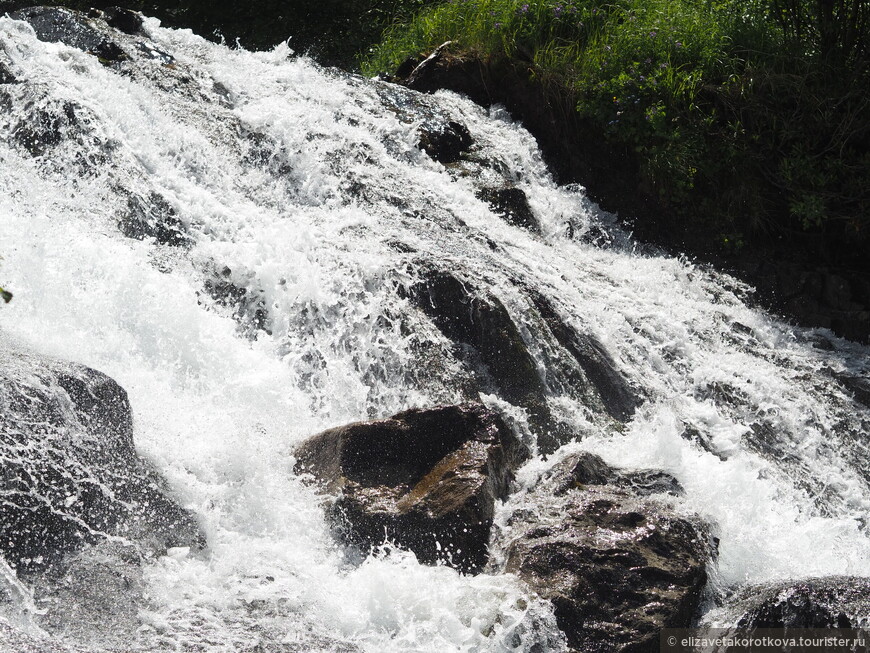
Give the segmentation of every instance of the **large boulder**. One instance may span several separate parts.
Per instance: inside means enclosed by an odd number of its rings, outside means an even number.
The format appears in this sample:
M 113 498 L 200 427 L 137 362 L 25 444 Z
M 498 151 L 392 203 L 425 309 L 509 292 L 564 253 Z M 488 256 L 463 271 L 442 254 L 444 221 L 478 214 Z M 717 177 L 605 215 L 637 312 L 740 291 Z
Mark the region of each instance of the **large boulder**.
M 679 494 L 682 490 L 674 478 L 661 472 L 621 472 L 607 465 L 598 457 L 587 453 L 571 456 L 554 467 L 510 517 L 505 546 L 505 570 L 523 577 L 538 594 L 552 602 L 557 622 L 572 649 L 580 651 L 657 651 L 662 628 L 689 626 L 698 608 L 706 578 L 706 563 L 712 559 L 713 547 L 704 527 L 679 515 L 652 496 L 660 493 Z
M 493 521 L 495 502 L 507 497 L 514 470 L 528 457 L 528 451 L 497 415 L 478 403 L 461 405 L 409 410 L 385 420 L 356 423 L 329 430 L 312 437 L 296 449 L 297 470 L 311 473 L 325 484 L 326 491 L 339 494 L 329 511 L 338 535 L 348 543 L 366 551 L 388 540 L 412 551 L 424 563 L 442 562 L 468 573 L 479 571 L 487 561 L 489 536 Z
M 46 358 L 16 347 L 0 334 L 3 355 L 0 361 L 0 456 L 4 461 L 0 473 L 0 554 L 20 573 L 51 568 L 64 557 L 89 545 L 120 538 L 135 546 L 145 555 L 160 555 L 170 547 L 203 545 L 203 537 L 193 516 L 170 497 L 162 479 L 148 463 L 137 455 L 133 441 L 132 414 L 126 392 L 113 379 L 95 370 L 77 364 Z

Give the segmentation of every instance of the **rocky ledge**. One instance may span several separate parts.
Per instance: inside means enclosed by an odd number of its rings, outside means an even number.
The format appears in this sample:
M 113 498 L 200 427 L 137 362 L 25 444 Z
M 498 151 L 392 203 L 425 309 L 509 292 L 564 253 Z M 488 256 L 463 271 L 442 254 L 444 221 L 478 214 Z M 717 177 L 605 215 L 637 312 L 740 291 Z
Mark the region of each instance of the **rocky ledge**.
M 765 585 L 744 588 L 729 599 L 721 609 L 713 614 L 714 620 L 734 627 L 744 633 L 762 629 L 818 628 L 823 629 L 870 629 L 870 578 L 839 576 L 831 576 L 797 581 L 777 582 Z
M 171 498 L 160 475 L 135 452 L 131 407 L 125 390 L 107 375 L 82 365 L 40 356 L 20 348 L 0 334 L 3 356 L 0 365 L 0 455 L 3 459 L 0 482 L 0 554 L 19 574 L 47 570 L 60 564 L 63 558 L 86 547 L 111 540 L 134 546 L 143 555 L 160 555 L 171 547 L 201 547 L 205 542 L 194 517 Z

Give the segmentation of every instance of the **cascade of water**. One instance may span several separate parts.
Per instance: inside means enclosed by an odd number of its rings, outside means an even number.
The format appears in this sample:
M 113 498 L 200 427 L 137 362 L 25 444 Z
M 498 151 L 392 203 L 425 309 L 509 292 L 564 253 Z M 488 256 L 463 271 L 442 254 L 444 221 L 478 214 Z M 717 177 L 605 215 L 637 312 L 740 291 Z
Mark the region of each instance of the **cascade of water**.
M 228 49 L 146 19 L 144 35 L 110 35 L 128 55 L 110 62 L 64 44 L 40 41 L 27 23 L 0 17 L 0 65 L 18 82 L 0 84 L 0 277 L 17 297 L 0 311 L 1 328 L 42 352 L 82 362 L 114 377 L 130 393 L 138 449 L 159 468 L 177 494 L 201 519 L 210 545 L 203 556 L 177 551 L 145 568 L 146 605 L 133 645 L 145 650 L 518 651 L 560 647 L 551 611 L 511 575 L 465 577 L 448 568 L 419 566 L 410 553 L 393 550 L 351 566 L 330 538 L 315 490 L 293 473 L 293 447 L 312 433 L 345 422 L 477 397 L 511 414 L 532 445 L 543 432 L 535 410 L 575 441 L 546 462 L 537 457 L 519 474 L 518 483 L 532 484 L 543 467 L 576 448 L 594 451 L 616 466 L 662 468 L 677 477 L 687 490 L 676 509 L 709 519 L 721 541 L 715 579 L 720 589 L 772 579 L 870 572 L 868 441 L 870 409 L 855 399 L 850 380 L 868 377 L 868 350 L 822 331 L 797 330 L 745 304 L 748 289 L 724 275 L 639 249 L 579 188 L 554 185 L 529 134 L 497 109 L 486 111 L 448 92 L 426 97 L 384 84 L 320 68 L 282 45 L 265 54 Z M 541 380 L 535 404 L 499 381 L 491 360 L 473 371 L 466 356 L 413 301 L 414 286 L 433 273 L 447 273 L 462 286 L 503 304 Z M 555 336 L 548 319 L 596 340 L 642 403 L 626 422 L 604 410 L 602 396 Z M 466 127 L 475 144 L 456 162 L 441 163 L 417 147 L 420 133 L 454 122 Z M 487 199 L 489 191 L 506 188 L 523 190 L 536 225 L 511 225 Z

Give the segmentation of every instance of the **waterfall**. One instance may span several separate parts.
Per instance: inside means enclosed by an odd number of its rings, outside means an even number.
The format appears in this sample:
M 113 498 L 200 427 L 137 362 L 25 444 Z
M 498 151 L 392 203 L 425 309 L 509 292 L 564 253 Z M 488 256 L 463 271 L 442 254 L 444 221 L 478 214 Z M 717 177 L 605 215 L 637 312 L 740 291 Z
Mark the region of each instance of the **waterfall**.
M 178 500 L 198 516 L 209 544 L 204 552 L 173 551 L 146 564 L 143 574 L 145 605 L 123 642 L 106 633 L 76 635 L 86 650 L 201 651 L 555 651 L 553 612 L 512 574 L 465 576 L 448 567 L 420 565 L 411 553 L 390 547 L 360 562 L 349 560 L 330 535 L 317 489 L 294 472 L 294 447 L 316 432 L 351 421 L 385 417 L 406 409 L 477 399 L 507 415 L 529 445 L 545 452 L 534 410 L 507 392 L 479 361 L 478 369 L 413 299 L 413 288 L 435 270 L 503 304 L 535 366 L 548 423 L 556 425 L 562 447 L 548 458 L 537 456 L 518 473 L 517 484 L 533 484 L 541 470 L 573 451 L 592 451 L 618 467 L 660 469 L 675 475 L 687 492 L 673 507 L 712 523 L 720 548 L 710 575 L 710 601 L 747 584 L 823 575 L 870 575 L 869 407 L 859 391 L 870 370 L 870 350 L 821 330 L 798 329 L 752 306 L 751 289 L 725 274 L 641 246 L 577 187 L 554 184 L 532 137 L 498 107 L 486 110 L 448 91 L 425 96 L 382 82 L 326 69 L 280 45 L 267 53 L 228 48 L 146 18 L 142 33 L 105 32 L 124 55 L 40 40 L 29 24 L 4 17 L 0 29 L 0 84 L 0 281 L 16 298 L 0 309 L 0 330 L 39 353 L 85 364 L 112 376 L 130 394 L 137 450 L 162 473 Z M 593 338 L 639 401 L 625 420 L 609 414 L 595 385 L 548 328 L 541 302 L 567 329 Z M 463 155 L 443 164 L 418 146 L 421 135 L 455 123 L 474 141 Z M 536 225 L 512 224 L 486 194 L 501 187 L 522 190 Z M 3 579 L 23 598 L 0 599 L 0 614 L 11 623 L 35 609 L 29 592 L 1 562 Z

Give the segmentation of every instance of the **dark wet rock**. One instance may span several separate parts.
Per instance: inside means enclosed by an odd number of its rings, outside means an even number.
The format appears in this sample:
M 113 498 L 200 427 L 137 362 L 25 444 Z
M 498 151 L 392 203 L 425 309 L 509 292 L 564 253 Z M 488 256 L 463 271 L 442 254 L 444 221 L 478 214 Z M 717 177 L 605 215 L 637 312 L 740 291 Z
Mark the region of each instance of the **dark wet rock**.
M 758 628 L 770 629 L 791 628 L 865 628 L 870 626 L 870 578 L 837 576 L 809 579 L 797 582 L 791 581 L 747 588 L 741 591 L 729 601 L 726 608 L 737 628 L 743 631 L 752 631 Z
M 582 488 L 589 485 L 610 485 L 628 490 L 639 496 L 647 496 L 655 494 L 668 494 L 681 497 L 685 493 L 680 483 L 671 474 L 658 470 L 644 470 L 632 471 L 618 470 L 608 465 L 598 456 L 584 452 L 572 457 L 558 467 L 551 482 L 557 495 L 563 495 L 573 489 Z
M 105 65 L 125 60 L 129 58 L 123 49 L 114 42 L 105 41 L 90 51 L 90 52 L 98 57 L 101 63 Z
M 132 416 L 126 393 L 113 379 L 93 369 L 24 352 L 4 341 L 4 357 L 0 369 L 0 452 L 5 459 L 0 475 L 0 554 L 21 572 L 44 569 L 55 565 L 64 555 L 113 537 L 122 537 L 139 546 L 145 554 L 159 554 L 174 546 L 200 546 L 204 543 L 195 519 L 169 496 L 161 478 L 150 465 L 136 455 L 133 441 Z
M 235 318 L 243 332 L 252 335 L 261 330 L 271 335 L 268 328 L 269 316 L 264 299 L 261 292 L 253 292 L 237 284 L 233 279 L 233 274 L 231 268 L 225 267 L 219 272 L 215 271 L 212 276 L 204 281 L 204 291 L 218 305 L 231 309 Z
M 680 488 L 676 480 L 660 471 L 624 472 L 608 466 L 599 457 L 584 453 L 567 458 L 540 481 L 524 505 L 535 509 L 519 510 L 510 518 L 505 569 L 525 579 L 536 593 L 552 602 L 559 627 L 565 633 L 569 646 L 580 651 L 656 651 L 662 628 L 689 626 L 699 607 L 706 578 L 706 565 L 714 556 L 714 547 L 704 527 L 675 513 L 670 507 L 646 496 L 652 493 Z M 655 479 L 651 486 L 644 487 L 640 479 Z
M 107 541 L 67 556 L 57 568 L 35 580 L 34 593 L 37 604 L 52 606 L 38 620 L 42 628 L 66 641 L 89 642 L 103 646 L 132 639 L 141 625 L 138 615 L 144 604 L 144 581 L 141 557 L 136 549 Z
M 425 281 L 414 289 L 413 295 L 418 306 L 428 315 L 447 338 L 473 347 L 480 356 L 505 399 L 514 403 L 522 403 L 529 395 L 543 394 L 544 387 L 535 363 L 525 344 L 519 331 L 504 305 L 497 298 L 479 293 L 469 284 L 444 271 L 433 271 L 425 276 Z
M 463 125 L 454 121 L 450 121 L 445 124 L 427 125 L 420 128 L 418 147 L 425 152 L 433 159 L 443 164 L 453 163 L 460 160 L 463 154 L 467 152 L 474 142 L 467 128 Z
M 95 55 L 106 61 L 116 61 L 126 56 L 121 47 L 90 21 L 85 14 L 60 7 L 39 6 L 18 10 L 9 14 L 11 18 L 29 23 L 40 40 L 48 42 L 59 42 Z
M 436 48 L 422 60 L 411 57 L 401 64 L 396 72 L 396 77 L 410 89 L 425 92 L 431 92 L 445 86 L 433 86 L 430 79 L 444 66 L 444 62 L 450 58 L 450 49 L 453 44 L 453 41 L 447 41 Z
M 408 410 L 386 420 L 356 423 L 323 432 L 307 440 L 296 451 L 298 472 L 309 472 L 324 483 L 327 492 L 341 492 L 329 511 L 340 539 L 365 551 L 383 543 L 386 538 L 414 552 L 423 563 L 443 562 L 469 573 L 478 572 L 486 562 L 490 529 L 492 525 L 495 501 L 507 498 L 514 471 L 529 453 L 498 416 L 478 403 L 423 409 Z
M 855 400 L 870 408 L 870 379 L 863 377 L 846 374 L 838 374 L 837 378 L 847 389 L 853 393 Z
M 119 221 L 119 227 L 125 236 L 139 240 L 154 238 L 158 244 L 180 247 L 187 247 L 192 244 L 192 240 L 185 232 L 184 226 L 171 205 L 157 193 L 152 193 L 146 198 L 133 195 L 129 197 L 127 210 Z
M 629 383 L 617 368 L 615 363 L 600 343 L 589 334 L 580 333 L 569 327 L 559 315 L 549 300 L 537 292 L 530 292 L 531 298 L 541 317 L 545 320 L 553 335 L 562 347 L 570 353 L 598 392 L 605 408 L 611 417 L 624 422 L 631 418 L 641 399 Z
M 65 102 L 59 105 L 36 108 L 26 120 L 20 122 L 13 128 L 12 135 L 14 140 L 34 157 L 43 156 L 62 142 L 67 134 L 78 130 L 81 122 L 79 115 L 80 108 L 70 102 Z
M 395 78 L 402 79 L 406 79 L 423 61 L 418 57 L 412 56 L 405 59 L 398 67 L 395 72 Z
M 470 284 L 445 271 L 433 270 L 425 274 L 423 282 L 411 289 L 411 298 L 448 339 L 459 345 L 459 354 L 480 377 L 482 387 L 495 392 L 506 401 L 526 409 L 532 429 L 538 432 L 538 447 L 544 453 L 550 453 L 571 436 L 552 417 L 546 402 L 546 387 L 518 328 L 500 299 L 478 291 Z
M 142 33 L 143 21 L 143 17 L 140 13 L 116 6 L 105 9 L 102 16 L 108 25 L 125 33 L 131 35 L 136 35 Z
M 0 85 L 7 84 L 14 84 L 19 83 L 19 81 L 4 62 L 0 61 Z
M 514 187 L 484 189 L 479 194 L 479 198 L 487 202 L 495 213 L 499 214 L 510 224 L 527 230 L 533 233 L 540 233 L 540 225 L 532 210 L 525 192 L 521 189 Z
M 61 42 L 72 47 L 87 51 L 97 46 L 104 40 L 105 36 L 91 24 L 84 15 L 78 12 L 59 7 L 36 6 L 15 11 L 10 13 L 11 18 L 24 21 L 31 25 L 38 39 L 48 42 Z

